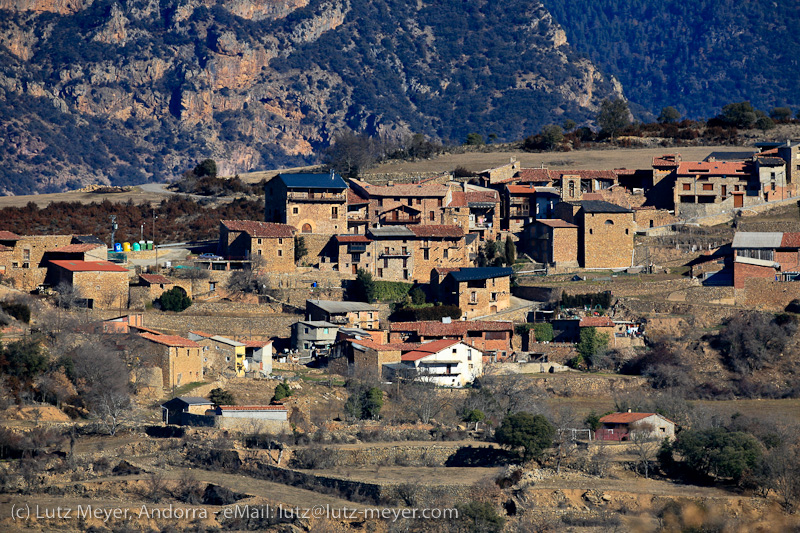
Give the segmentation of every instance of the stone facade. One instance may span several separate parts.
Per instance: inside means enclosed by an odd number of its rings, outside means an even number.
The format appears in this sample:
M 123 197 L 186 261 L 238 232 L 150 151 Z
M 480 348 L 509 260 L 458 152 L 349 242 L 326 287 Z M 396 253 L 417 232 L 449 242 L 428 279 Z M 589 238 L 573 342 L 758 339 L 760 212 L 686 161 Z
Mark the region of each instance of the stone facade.
M 407 225 L 418 224 L 433 225 L 450 224 L 449 220 L 445 223 L 443 219 L 444 213 L 443 208 L 450 205 L 452 197 L 451 189 L 445 185 L 435 184 L 400 184 L 374 185 L 358 180 L 351 180 L 350 184 L 354 193 L 360 197 L 369 201 L 369 205 L 367 209 L 371 227 L 391 225 Z
M 651 207 L 637 207 L 633 208 L 634 216 L 634 221 L 638 230 L 652 228 L 671 224 L 680 220 L 666 209 L 658 209 Z
M 302 234 L 313 233 L 332 235 L 347 232 L 347 184 L 336 174 L 280 174 L 265 184 L 265 221 L 292 225 Z
M 462 318 L 469 320 L 493 314 L 506 309 L 510 306 L 510 274 L 487 276 L 483 279 L 472 279 L 468 281 L 460 281 L 454 278 L 454 273 L 450 273 L 443 281 L 441 297 L 443 301 L 457 304 L 462 311 Z M 487 270 L 511 270 L 509 269 L 498 269 L 492 268 Z M 485 270 L 483 269 L 466 269 L 471 270 Z
M 544 219 L 527 226 L 523 240 L 524 245 L 531 253 L 531 257 L 537 262 L 555 266 L 578 267 L 578 226 L 559 219 Z
M 146 339 L 158 347 L 160 352 L 159 365 L 162 371 L 164 388 L 175 387 L 203 380 L 202 347 L 190 340 L 175 336 L 145 333 L 140 336 Z
M 513 324 L 509 322 L 485 321 L 457 321 L 446 323 L 435 321 L 421 321 L 419 322 L 397 322 L 390 324 L 389 343 L 420 343 L 444 339 L 459 339 L 486 354 L 496 355 L 503 358 L 512 352 Z
M 737 305 L 745 306 L 765 311 L 779 312 L 784 310 L 789 303 L 796 299 L 800 299 L 800 282 L 785 282 L 775 281 L 773 272 L 771 277 L 758 278 L 752 277 L 743 281 L 741 289 L 735 289 L 735 301 Z
M 220 224 L 220 234 L 219 249 L 224 257 L 231 258 L 249 259 L 260 258 L 263 262 L 263 269 L 269 272 L 291 272 L 295 270 L 295 244 L 294 235 L 296 231 L 294 227 L 289 225 L 263 222 L 238 220 L 222 220 Z
M 582 202 L 582 207 L 578 214 L 579 236 L 579 244 L 583 267 L 604 269 L 611 268 L 623 268 L 631 266 L 633 257 L 635 228 L 632 211 L 621 208 L 616 209 L 586 204 L 605 204 L 616 207 L 605 202 Z
M 86 300 L 86 306 L 92 308 L 127 308 L 129 300 L 129 270 L 108 262 L 93 262 L 56 260 L 51 262 L 46 281 L 55 288 L 62 284 L 74 289 L 79 298 Z

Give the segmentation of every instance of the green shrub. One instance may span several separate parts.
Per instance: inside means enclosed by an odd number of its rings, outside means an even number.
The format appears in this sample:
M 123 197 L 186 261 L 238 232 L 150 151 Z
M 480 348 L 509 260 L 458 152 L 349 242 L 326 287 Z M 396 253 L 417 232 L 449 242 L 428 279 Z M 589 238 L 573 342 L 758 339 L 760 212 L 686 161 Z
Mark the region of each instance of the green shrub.
M 404 300 L 408 296 L 414 286 L 413 284 L 401 282 L 381 281 L 375 281 L 375 295 L 374 297 L 380 301 L 391 301 L 396 302 Z M 424 292 L 423 294 L 423 304 L 424 302 Z
M 158 300 L 161 308 L 166 311 L 181 312 L 193 304 L 182 287 L 173 287 L 173 288 L 163 293 Z
M 218 406 L 225 405 L 236 405 L 235 399 L 232 393 L 226 390 L 220 388 L 216 388 L 211 390 L 209 394 L 209 398 L 214 404 Z
M 273 397 L 272 396 L 272 401 L 280 401 L 287 397 L 292 396 L 292 391 L 286 383 L 282 382 L 276 386 Z
M 31 312 L 29 306 L 23 303 L 11 302 L 0 302 L 0 306 L 4 312 L 19 321 L 26 323 L 30 323 Z
M 535 415 L 525 412 L 520 412 L 505 417 L 495 435 L 497 442 L 513 451 L 522 448 L 522 458 L 526 460 L 540 457 L 546 448 L 551 447 L 555 432 L 555 427 L 542 415 Z

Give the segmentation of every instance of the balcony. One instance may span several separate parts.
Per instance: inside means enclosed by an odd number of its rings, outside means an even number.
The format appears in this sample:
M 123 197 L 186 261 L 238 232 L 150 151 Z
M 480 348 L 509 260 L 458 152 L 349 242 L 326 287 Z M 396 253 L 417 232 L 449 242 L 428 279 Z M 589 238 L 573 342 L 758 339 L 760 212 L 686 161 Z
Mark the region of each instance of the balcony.
M 348 245 L 348 253 L 362 253 L 367 251 L 367 245 L 366 243 L 362 244 L 360 243 L 358 244 L 352 244 Z
M 414 217 L 385 217 L 382 221 L 383 224 L 397 224 L 401 225 L 412 224 L 418 224 L 422 221 L 420 216 L 416 216 Z
M 388 251 L 384 250 L 379 253 L 379 257 L 411 257 L 411 250 L 397 250 L 392 248 Z
M 342 193 L 314 192 L 287 192 L 287 201 L 300 202 L 333 203 L 344 203 L 346 200 L 346 195 Z

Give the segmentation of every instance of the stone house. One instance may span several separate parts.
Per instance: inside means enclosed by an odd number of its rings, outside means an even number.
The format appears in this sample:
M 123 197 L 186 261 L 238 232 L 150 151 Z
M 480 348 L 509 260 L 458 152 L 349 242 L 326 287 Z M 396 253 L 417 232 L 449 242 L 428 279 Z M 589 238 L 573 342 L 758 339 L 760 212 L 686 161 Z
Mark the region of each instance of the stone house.
M 540 219 L 526 226 L 522 241 L 523 245 L 530 252 L 532 260 L 557 268 L 573 268 L 579 266 L 578 257 L 578 226 L 561 219 Z
M 316 233 L 330 235 L 348 232 L 347 213 L 348 188 L 346 182 L 337 174 L 332 172 L 328 174 L 322 173 L 280 174 L 265 184 L 265 221 L 291 225 L 303 234 Z
M 188 336 L 189 340 L 193 341 L 202 347 L 203 355 L 203 361 L 206 367 L 232 369 L 237 377 L 243 377 L 245 374 L 245 361 L 246 351 L 245 344 L 219 335 L 213 335 L 200 331 L 189 331 Z
M 578 238 L 579 254 L 583 268 L 609 269 L 630 267 L 633 259 L 635 225 L 632 210 L 603 201 L 595 200 L 583 200 L 576 216 L 576 223 L 579 227 Z
M 417 379 L 436 384 L 438 386 L 461 388 L 483 374 L 483 357 L 480 351 L 458 340 L 441 340 L 422 344 L 414 350 L 401 354 L 401 364 L 391 364 L 385 365 L 391 379 L 400 375 L 413 376 Z
M 257 257 L 263 261 L 263 269 L 269 272 L 295 272 L 295 242 L 294 238 L 296 231 L 294 227 L 286 224 L 241 220 L 221 220 L 220 225 L 219 248 L 221 255 L 227 258 L 247 259 L 252 260 Z
M 338 329 L 338 325 L 325 321 L 308 320 L 297 322 L 291 325 L 291 345 L 293 350 L 297 350 L 301 358 L 315 358 L 327 355 L 337 336 Z
M 734 236 L 732 247 L 734 255 L 734 265 L 733 280 L 735 289 L 744 289 L 746 280 L 756 278 L 769 279 L 777 282 L 800 281 L 800 233 L 788 232 L 737 232 Z
M 423 343 L 435 340 L 459 340 L 479 350 L 490 359 L 505 358 L 513 352 L 512 342 L 514 331 L 513 323 L 509 321 L 452 321 L 446 318 L 440 321 L 394 322 L 389 324 L 389 343 Z
M 107 309 L 112 308 L 127 308 L 129 296 L 129 271 L 125 268 L 111 262 L 101 261 L 55 260 L 49 262 L 46 280 L 52 287 L 67 287 L 75 292 L 87 308 Z
M 659 414 L 653 413 L 634 413 L 629 411 L 625 413 L 613 413 L 600 418 L 601 428 L 595 432 L 595 440 L 629 441 L 635 438 L 637 431 L 645 433 L 651 439 L 660 441 L 666 438 L 672 441 L 675 437 L 675 423 Z
M 462 318 L 469 320 L 478 317 L 493 314 L 508 308 L 510 304 L 510 277 L 513 273 L 512 268 L 492 267 L 463 268 L 449 272 L 439 286 L 438 291 L 440 301 L 459 306 L 463 313 Z
M 380 318 L 378 310 L 368 304 L 360 302 L 317 300 L 309 299 L 306 303 L 306 321 L 323 321 L 335 324 L 337 326 L 344 326 L 360 328 L 367 330 L 379 330 Z
M 403 351 L 410 351 L 416 348 L 418 344 L 394 343 L 382 344 L 368 338 L 347 338 L 336 343 L 329 358 L 328 368 L 330 372 L 344 376 L 348 376 L 355 372 L 361 374 L 372 374 L 376 376 L 383 376 L 383 365 L 400 363 Z
M 390 281 L 402 281 L 409 282 L 413 280 L 416 272 L 414 248 L 419 244 L 415 233 L 405 226 L 389 226 L 391 227 L 372 228 L 368 231 L 368 235 L 371 240 L 371 247 L 366 251 L 365 258 L 372 267 L 369 271 L 378 279 Z
M 32 291 L 46 282 L 48 262 L 44 260 L 45 253 L 51 250 L 68 245 L 72 242 L 72 235 L 64 235 L 21 236 L 8 231 L 0 231 L 0 275 L 12 282 L 15 288 L 24 291 Z
M 498 240 L 500 235 L 502 216 L 500 195 L 494 189 L 483 188 L 473 185 L 465 184 L 464 198 L 469 212 L 469 222 L 468 233 L 477 235 L 479 241 L 492 240 Z
M 371 227 L 393 225 L 413 225 L 417 224 L 436 225 L 443 224 L 443 208 L 451 204 L 452 196 L 451 189 L 447 186 L 434 183 L 421 183 L 375 185 L 356 179 L 350 179 L 350 185 L 354 193 L 361 198 L 370 200 L 368 210 Z
M 44 259 L 49 260 L 71 260 L 94 261 L 108 261 L 108 250 L 105 244 L 101 243 L 74 243 L 45 251 Z
M 147 288 L 147 300 L 150 301 L 157 299 L 165 292 L 170 290 L 175 286 L 174 281 L 160 274 L 139 274 L 139 285 L 143 287 Z M 181 287 L 187 294 L 191 299 L 191 293 L 187 292 L 185 288 Z
M 205 398 L 189 396 L 180 396 L 161 404 L 162 414 L 162 421 L 166 424 L 185 425 L 184 414 L 205 415 L 206 411 L 214 406 L 213 402 Z
M 347 234 L 366 234 L 367 230 L 370 226 L 370 201 L 368 196 L 363 197 L 350 187 L 347 191 Z
M 467 267 L 471 264 L 465 238 L 464 232 L 461 227 L 450 225 L 432 225 L 430 226 L 413 226 L 408 228 L 414 235 L 413 244 L 411 249 L 414 268 L 411 277 L 412 281 L 425 282 L 429 280 L 431 270 L 438 267 L 453 268 L 460 268 Z
M 214 415 L 226 418 L 251 419 L 254 420 L 267 420 L 286 421 L 288 418 L 288 411 L 286 407 L 282 405 L 261 405 L 239 406 L 227 405 L 225 406 L 216 406 L 214 410 Z
M 203 370 L 202 347 L 198 343 L 176 335 L 165 335 L 147 332 L 142 332 L 140 337 L 149 341 L 159 348 L 160 354 L 157 365 L 162 369 L 163 383 L 164 388 L 175 387 L 203 380 Z
M 373 256 L 372 239 L 366 235 L 359 234 L 357 235 L 337 235 L 333 237 L 327 248 L 329 254 L 321 257 L 320 270 L 329 270 L 356 274 L 359 268 L 372 273 L 375 260 Z

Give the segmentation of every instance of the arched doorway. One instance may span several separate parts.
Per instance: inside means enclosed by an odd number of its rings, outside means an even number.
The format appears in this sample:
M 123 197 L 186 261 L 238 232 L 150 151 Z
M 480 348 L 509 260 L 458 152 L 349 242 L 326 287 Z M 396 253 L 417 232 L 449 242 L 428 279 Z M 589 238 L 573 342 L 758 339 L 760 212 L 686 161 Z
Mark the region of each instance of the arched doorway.
M 309 223 L 305 223 L 304 225 L 303 223 L 302 230 L 301 228 L 302 233 L 312 233 L 312 228 L 310 224 Z

